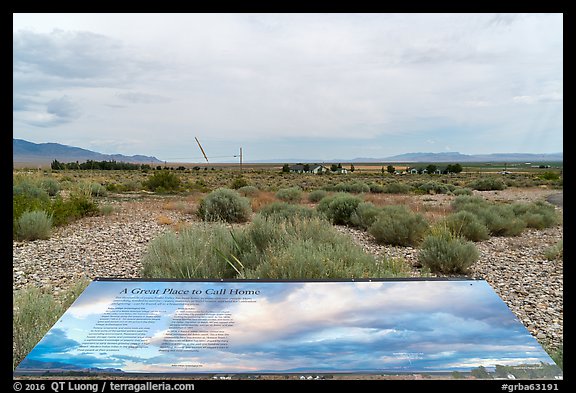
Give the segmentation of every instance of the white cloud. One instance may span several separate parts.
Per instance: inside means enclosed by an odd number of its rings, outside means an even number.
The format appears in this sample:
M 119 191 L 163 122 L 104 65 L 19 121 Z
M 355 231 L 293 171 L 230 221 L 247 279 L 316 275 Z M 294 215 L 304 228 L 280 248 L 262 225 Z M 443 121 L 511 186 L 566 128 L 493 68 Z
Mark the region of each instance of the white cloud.
M 466 135 L 476 140 L 472 145 L 458 147 L 465 153 L 493 152 L 492 139 L 484 133 L 496 127 L 511 151 L 527 143 L 537 152 L 544 148 L 541 143 L 525 142 L 516 132 L 526 115 L 509 109 L 510 105 L 528 104 L 542 110 L 554 111 L 548 122 L 537 125 L 540 132 L 554 135 L 546 149 L 561 150 L 562 124 L 554 109 L 562 105 L 563 14 L 219 14 L 15 14 L 13 18 L 14 135 L 40 142 L 61 142 L 69 137 L 71 124 L 79 142 L 103 132 L 123 140 L 140 139 L 146 143 L 116 153 L 167 156 L 181 155 L 182 140 L 191 133 L 243 146 L 257 159 L 273 154 L 265 141 L 287 140 L 296 155 L 311 138 L 337 141 L 329 146 L 317 146 L 313 149 L 329 156 L 358 156 L 375 145 L 385 146 L 381 156 L 413 151 L 416 144 L 401 137 L 407 133 L 425 136 L 435 129 L 426 119 L 443 119 L 446 137 Z M 54 100 L 65 95 L 82 108 L 82 116 L 63 118 L 36 107 L 30 94 Z M 146 112 L 140 106 L 117 108 L 118 103 L 147 104 Z M 41 134 L 34 127 L 47 128 Z

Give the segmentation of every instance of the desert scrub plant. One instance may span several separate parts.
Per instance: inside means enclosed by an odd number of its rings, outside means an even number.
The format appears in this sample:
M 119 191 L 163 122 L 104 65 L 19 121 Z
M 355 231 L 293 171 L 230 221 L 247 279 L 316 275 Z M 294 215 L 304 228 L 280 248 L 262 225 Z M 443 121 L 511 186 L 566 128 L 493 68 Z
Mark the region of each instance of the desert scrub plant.
M 257 195 L 260 191 L 257 187 L 253 186 L 244 186 L 237 189 L 237 190 L 240 195 L 247 197 L 251 197 Z
M 179 191 L 181 184 L 180 178 L 176 175 L 166 170 L 162 170 L 155 173 L 142 183 L 142 185 L 151 191 L 159 193 L 167 193 Z
M 421 214 L 412 212 L 402 205 L 392 205 L 382 207 L 382 211 L 378 216 L 375 222 L 369 227 L 368 231 L 375 239 L 380 244 L 386 244 L 404 246 L 413 246 L 419 243 L 426 232 L 429 228 L 429 224 Z
M 200 201 L 197 213 L 200 218 L 206 221 L 223 221 L 231 223 L 236 223 L 248 221 L 252 212 L 250 202 L 247 197 L 242 197 L 237 191 L 225 188 L 221 188 L 212 192 Z
M 301 201 L 302 197 L 302 190 L 298 187 L 292 187 L 288 188 L 284 188 L 277 191 L 275 195 L 276 198 L 282 201 L 290 203 L 298 203 Z
M 361 202 L 357 207 L 350 217 L 350 224 L 355 227 L 362 228 L 360 229 L 366 230 L 376 221 L 377 217 L 381 212 L 381 209 L 376 206 L 370 202 Z
M 48 192 L 37 184 L 27 179 L 22 180 L 13 185 L 13 196 L 27 196 L 33 199 L 48 200 L 49 196 Z
M 365 193 L 370 192 L 370 187 L 366 183 L 358 181 L 353 182 L 341 182 L 330 188 L 331 191 L 339 192 L 356 193 Z
M 351 225 L 351 217 L 362 200 L 355 196 L 345 193 L 335 193 L 337 194 L 329 195 L 321 200 L 317 207 L 318 212 L 321 214 L 334 224 L 345 225 Z
M 468 187 L 479 191 L 502 190 L 506 188 L 506 185 L 502 179 L 494 177 L 483 177 L 473 181 L 468 184 Z
M 246 231 L 246 235 L 252 245 L 250 253 L 244 255 L 242 260 L 247 267 L 245 274 L 245 278 L 292 279 L 317 278 L 384 277 L 409 276 L 408 265 L 385 259 L 378 262 L 373 256 L 366 253 L 347 236 L 340 233 L 325 220 L 317 217 L 286 220 L 281 217 L 266 218 L 257 216 Z
M 44 211 L 40 210 L 28 211 L 23 213 L 18 219 L 16 225 L 16 238 L 19 240 L 28 240 L 47 239 L 50 237 L 52 226 L 52 217 Z
M 229 264 L 224 257 L 232 258 L 242 254 L 235 242 L 233 232 L 225 227 L 224 224 L 217 223 L 210 226 L 199 226 L 184 228 L 179 234 L 169 231 L 152 240 L 142 260 L 142 275 L 146 278 L 200 278 L 204 279 L 217 278 L 232 278 L 236 276 L 236 271 Z
M 308 200 L 313 203 L 317 203 L 318 202 L 328 195 L 327 191 L 319 189 L 312 191 L 308 196 Z
M 54 225 L 59 226 L 64 225 L 83 217 L 97 215 L 99 211 L 98 205 L 89 194 L 75 191 L 66 199 L 59 196 L 55 198 L 50 207 L 49 213 L 51 213 Z
M 484 224 L 475 214 L 467 211 L 458 211 L 460 212 L 453 213 L 447 216 L 443 221 L 443 223 L 453 236 L 461 236 L 467 239 L 475 242 L 489 239 L 490 236 L 488 228 Z
M 79 281 L 74 285 L 65 291 L 62 296 L 56 297 L 40 288 L 30 286 L 19 289 L 13 292 L 13 370 L 18 365 L 48 331 L 56 322 L 82 292 L 89 282 L 85 279 Z
M 385 193 L 394 194 L 406 194 L 410 192 L 412 188 L 410 185 L 404 183 L 398 182 L 393 182 L 385 185 L 384 188 L 383 192 Z
M 491 236 L 518 236 L 526 227 L 526 222 L 520 218 L 516 216 L 512 205 L 506 204 L 496 204 L 488 202 L 484 198 L 477 196 L 457 196 L 452 203 L 452 205 L 455 211 L 467 211 L 477 216 L 488 229 Z
M 90 190 L 90 194 L 95 197 L 101 197 L 106 196 L 108 192 L 106 188 L 106 187 L 101 184 L 96 182 L 91 182 L 88 186 Z
M 463 237 L 453 236 L 447 228 L 439 226 L 432 229 L 430 234 L 425 237 L 421 245 L 420 251 L 418 255 L 418 261 L 425 267 L 434 273 L 453 274 L 466 274 L 471 266 L 478 260 L 479 256 L 478 251 L 472 242 L 465 240 Z
M 49 196 L 56 196 L 60 190 L 60 184 L 55 179 L 49 178 L 45 178 L 40 181 L 40 187 L 46 191 Z
M 385 259 L 378 261 L 371 255 L 366 253 L 347 236 L 340 233 L 324 219 L 297 217 L 287 220 L 283 217 L 274 215 L 267 217 L 258 214 L 249 225 L 231 230 L 220 223 L 208 226 L 188 228 L 178 235 L 172 232 L 167 232 L 152 241 L 142 261 L 144 277 L 155 278 L 248 278 L 283 279 L 373 277 L 387 277 L 410 276 L 409 265 L 402 261 Z
M 267 252 L 264 261 L 246 272 L 246 278 L 285 279 L 326 279 L 380 277 L 391 277 L 390 272 L 386 269 L 388 265 L 384 263 L 378 264 L 374 257 L 366 253 L 356 245 L 341 238 L 342 242 L 334 243 L 321 243 L 303 239 L 299 239 L 286 245 L 286 247 L 272 252 Z
M 230 184 L 230 188 L 236 190 L 241 189 L 239 188 L 245 187 L 249 185 L 247 180 L 244 177 L 240 176 L 238 177 L 236 177 Z
M 115 210 L 116 210 L 114 206 L 110 204 L 104 204 L 106 205 L 99 206 L 99 214 L 105 216 L 111 215 Z
M 369 183 L 370 192 L 373 193 L 381 193 L 385 192 L 385 188 L 384 185 L 375 183 Z
M 540 229 L 551 227 L 557 224 L 559 220 L 559 217 L 553 205 L 547 202 L 537 201 L 538 202 L 524 203 L 517 202 L 512 204 L 512 209 L 515 215 L 526 223 L 526 227 Z
M 432 182 L 426 182 L 420 185 L 416 188 L 421 192 L 427 194 L 446 194 L 451 192 L 455 187 L 452 185 L 445 184 L 431 181 Z
M 563 258 L 563 240 L 560 240 L 555 244 L 544 249 L 543 254 L 546 259 L 551 261 L 554 260 L 562 260 Z
M 261 216 L 266 218 L 273 217 L 275 218 L 280 217 L 289 220 L 296 218 L 311 218 L 317 215 L 316 211 L 310 208 L 303 206 L 298 205 L 290 204 L 286 202 L 273 202 L 269 204 L 262 207 L 258 213 Z
M 467 187 L 456 187 L 452 192 L 454 196 L 468 195 L 472 195 L 472 189 L 471 189 Z

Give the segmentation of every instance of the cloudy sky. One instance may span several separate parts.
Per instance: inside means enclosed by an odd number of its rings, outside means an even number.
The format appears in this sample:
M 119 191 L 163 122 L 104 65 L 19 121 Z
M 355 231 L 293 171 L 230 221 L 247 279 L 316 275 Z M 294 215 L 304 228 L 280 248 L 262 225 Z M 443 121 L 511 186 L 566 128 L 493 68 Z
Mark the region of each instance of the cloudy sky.
M 408 281 L 287 283 L 283 282 L 173 282 L 97 281 L 91 284 L 20 365 L 22 371 L 36 362 L 45 362 L 43 367 L 49 369 L 57 362 L 79 367 L 116 368 L 126 372 L 176 373 L 189 372 L 315 372 L 436 371 L 469 370 L 481 366 L 553 363 L 548 355 L 485 281 Z M 206 349 L 199 348 L 197 336 L 217 330 L 222 347 Z M 167 288 L 174 290 L 198 290 L 197 294 L 164 295 Z M 233 289 L 259 291 L 257 295 L 231 295 Z M 165 345 L 166 338 L 177 344 Z M 179 314 L 177 326 L 173 322 Z
M 563 151 L 563 14 L 193 14 L 13 14 L 13 137 L 37 143 L 54 142 L 110 154 L 143 154 L 174 162 L 203 162 L 195 137 L 201 142 L 211 162 L 235 161 L 242 146 L 245 161 L 290 158 L 334 159 L 364 157 L 378 158 L 409 152 L 439 152 L 456 151 L 466 154 L 517 152 L 548 153 Z

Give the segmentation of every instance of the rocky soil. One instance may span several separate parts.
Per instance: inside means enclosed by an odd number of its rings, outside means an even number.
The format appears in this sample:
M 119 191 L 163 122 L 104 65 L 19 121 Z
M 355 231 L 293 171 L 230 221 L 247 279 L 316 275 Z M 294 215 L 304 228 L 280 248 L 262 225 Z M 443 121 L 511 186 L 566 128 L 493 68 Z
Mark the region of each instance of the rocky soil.
M 198 220 L 193 214 L 196 202 L 175 197 L 141 196 L 131 198 L 125 196 L 109 197 L 105 203 L 115 207 L 111 215 L 85 218 L 68 226 L 55 229 L 50 239 L 27 242 L 13 242 L 13 291 L 29 285 L 44 287 L 57 294 L 81 279 L 92 279 L 98 277 L 139 278 L 141 269 L 141 260 L 149 242 L 163 232 L 184 225 L 198 225 Z M 508 238 L 496 237 L 476 244 L 480 252 L 480 259 L 473 267 L 470 277 L 486 280 L 540 343 L 551 349 L 563 344 L 563 260 L 548 261 L 544 255 L 544 250 L 563 239 L 563 225 L 542 230 L 526 230 L 521 236 Z M 344 227 L 337 227 L 342 232 L 348 234 L 367 251 L 379 256 L 401 257 L 413 266 L 414 275 L 420 274 L 416 266 L 418 250 L 410 247 L 379 246 L 366 232 Z M 530 189 L 513 189 L 481 193 L 487 199 L 505 201 L 530 201 L 543 200 L 559 191 L 538 188 Z M 423 204 L 448 205 L 452 197 L 445 195 L 414 196 Z

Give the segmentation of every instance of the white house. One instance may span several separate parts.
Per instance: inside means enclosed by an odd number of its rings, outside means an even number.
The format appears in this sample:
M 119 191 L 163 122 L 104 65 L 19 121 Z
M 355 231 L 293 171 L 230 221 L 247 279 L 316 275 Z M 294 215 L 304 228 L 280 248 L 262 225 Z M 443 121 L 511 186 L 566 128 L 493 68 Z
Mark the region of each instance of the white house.
M 327 172 L 330 170 L 322 165 L 314 164 L 298 164 L 296 165 L 289 166 L 290 172 L 295 173 L 312 173 L 316 174 L 322 172 Z M 305 169 L 306 165 L 308 167 L 306 171 Z

